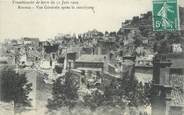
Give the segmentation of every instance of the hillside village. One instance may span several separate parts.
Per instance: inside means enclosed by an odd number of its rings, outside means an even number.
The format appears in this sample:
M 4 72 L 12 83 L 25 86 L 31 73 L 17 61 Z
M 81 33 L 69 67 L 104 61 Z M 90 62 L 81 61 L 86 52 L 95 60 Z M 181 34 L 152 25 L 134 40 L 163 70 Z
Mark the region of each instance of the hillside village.
M 183 97 L 184 97 L 183 90 L 183 70 L 184 66 L 183 62 L 184 38 L 184 8 L 180 7 L 180 15 L 181 31 L 165 32 L 154 32 L 152 28 L 152 13 L 150 12 L 133 17 L 131 20 L 127 20 L 121 24 L 121 28 L 115 32 L 101 32 L 95 29 L 77 35 L 75 34 L 58 34 L 52 39 L 42 41 L 38 38 L 25 37 L 18 39 L 6 39 L 0 46 L 1 51 L 0 54 L 0 72 L 6 67 L 12 68 L 15 72 L 20 74 L 24 73 L 29 82 L 32 83 L 32 90 L 29 95 L 32 100 L 30 109 L 33 110 L 37 107 L 42 108 L 38 111 L 44 115 L 45 111 L 52 110 L 54 106 L 57 108 L 62 106 L 58 98 L 60 92 L 66 93 L 67 92 L 53 87 L 58 86 L 57 82 L 60 82 L 59 87 L 64 87 L 66 79 L 69 79 L 73 85 L 66 85 L 69 91 L 71 86 L 71 95 L 77 95 L 76 99 L 75 97 L 70 99 L 76 101 L 75 105 L 84 107 L 87 106 L 93 110 L 95 108 L 107 106 L 118 107 L 123 111 L 122 115 L 158 115 L 158 113 L 162 111 L 162 115 L 181 115 L 184 113 L 173 114 L 175 112 L 179 110 L 183 110 L 184 106 Z M 8 104 L 12 107 L 12 103 L 1 102 L 0 107 Z M 13 114 L 12 109 L 8 109 L 9 115 Z M 152 113 L 144 107 L 151 107 Z M 1 101 L 4 98 L 1 91 Z M 173 110 L 172 114 L 169 114 L 165 114 Z M 167 109 L 171 106 L 171 110 Z M 179 76 L 179 78 L 175 77 L 172 76 Z M 68 103 L 75 104 L 69 101 Z

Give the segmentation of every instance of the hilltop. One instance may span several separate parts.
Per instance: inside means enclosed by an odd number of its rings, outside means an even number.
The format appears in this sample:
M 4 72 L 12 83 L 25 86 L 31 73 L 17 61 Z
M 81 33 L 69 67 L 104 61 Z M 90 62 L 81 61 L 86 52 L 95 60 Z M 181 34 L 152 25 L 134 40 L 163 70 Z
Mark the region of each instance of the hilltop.
M 179 10 L 180 20 L 181 30 L 179 31 L 165 31 L 157 32 L 153 31 L 152 22 L 152 12 L 150 11 L 144 14 L 142 14 L 139 16 L 135 16 L 130 20 L 125 20 L 122 24 L 122 26 L 117 33 L 117 34 L 122 35 L 127 35 L 132 33 L 129 31 L 125 31 L 125 29 L 133 30 L 134 29 L 135 31 L 133 36 L 132 34 L 134 41 L 134 46 L 137 47 L 142 46 L 147 48 L 151 50 L 152 48 L 154 52 L 167 53 L 171 52 L 171 45 L 174 44 L 181 44 L 181 47 L 184 48 L 184 7 L 180 7 Z M 146 44 L 142 43 L 146 40 L 149 41 L 148 44 Z M 126 40 L 128 38 L 129 39 L 127 36 Z

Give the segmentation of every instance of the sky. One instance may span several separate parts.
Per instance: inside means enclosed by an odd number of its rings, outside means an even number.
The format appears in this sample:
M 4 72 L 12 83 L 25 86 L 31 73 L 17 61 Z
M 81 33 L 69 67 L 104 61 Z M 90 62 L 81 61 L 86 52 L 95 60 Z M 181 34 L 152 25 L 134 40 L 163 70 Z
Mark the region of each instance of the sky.
M 0 0 L 0 40 L 7 39 L 15 39 L 23 37 L 36 37 L 42 39 L 40 40 L 45 40 L 49 38 L 52 38 L 59 33 L 70 33 L 68 34 L 76 33 L 80 33 L 85 32 L 89 30 L 96 29 L 103 32 L 106 31 L 117 31 L 121 27 L 121 23 L 126 19 L 130 19 L 134 16 L 140 16 L 140 14 L 145 13 L 152 10 L 152 0 L 72 0 L 74 1 L 78 1 L 81 6 L 94 6 L 95 13 L 91 10 L 42 10 L 34 9 L 30 10 L 26 9 L 16 9 L 16 6 L 12 4 L 12 0 Z M 184 0 L 180 0 L 180 5 L 184 7 Z M 16 0 L 19 1 L 21 0 Z M 46 0 L 41 0 L 44 1 Z

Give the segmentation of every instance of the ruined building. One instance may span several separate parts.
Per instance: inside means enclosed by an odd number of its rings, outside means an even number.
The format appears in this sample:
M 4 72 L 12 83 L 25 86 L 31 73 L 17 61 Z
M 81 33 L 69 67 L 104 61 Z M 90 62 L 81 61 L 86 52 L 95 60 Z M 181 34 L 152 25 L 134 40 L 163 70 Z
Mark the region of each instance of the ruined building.
M 153 85 L 151 101 L 152 107 L 152 115 L 183 115 L 184 113 L 184 54 L 182 53 L 178 54 L 157 54 L 154 59 L 153 64 L 154 64 L 153 71 Z

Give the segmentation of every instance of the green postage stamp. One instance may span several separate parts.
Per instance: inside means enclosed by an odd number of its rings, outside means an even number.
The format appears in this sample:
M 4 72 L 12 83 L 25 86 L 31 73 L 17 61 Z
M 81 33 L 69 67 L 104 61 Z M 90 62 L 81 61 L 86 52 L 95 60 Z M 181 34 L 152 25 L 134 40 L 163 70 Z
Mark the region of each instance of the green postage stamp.
M 152 10 L 153 18 L 153 30 L 156 31 L 173 31 L 178 30 L 180 29 L 179 18 L 179 10 L 177 0 L 153 0 L 153 12 Z

